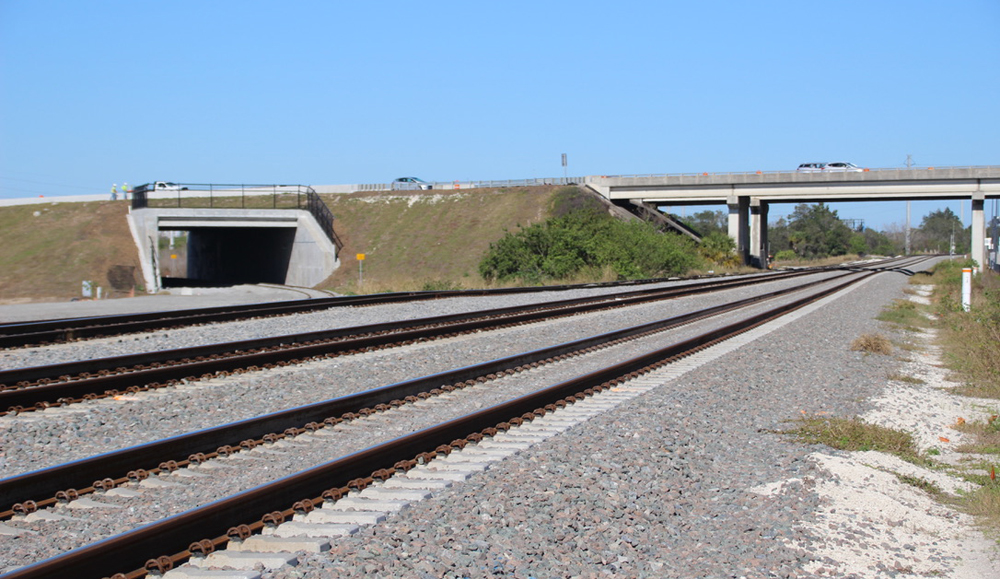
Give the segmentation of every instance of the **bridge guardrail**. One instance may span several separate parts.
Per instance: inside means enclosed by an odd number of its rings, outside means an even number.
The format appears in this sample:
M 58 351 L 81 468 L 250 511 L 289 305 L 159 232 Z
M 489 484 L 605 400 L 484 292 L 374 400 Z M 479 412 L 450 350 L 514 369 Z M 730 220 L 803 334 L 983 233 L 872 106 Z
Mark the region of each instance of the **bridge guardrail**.
M 191 184 L 177 184 L 182 189 L 153 191 L 133 191 L 132 202 L 132 209 L 155 208 L 201 208 L 224 209 L 297 209 L 306 210 L 312 215 L 339 252 L 344 245 L 333 228 L 334 218 L 332 213 L 312 187 L 303 185 Z
M 795 170 L 785 171 L 757 171 L 723 172 L 679 173 L 644 174 L 629 174 L 588 176 L 586 180 L 611 178 L 620 179 L 636 179 L 674 177 L 738 177 L 768 175 L 798 174 L 805 175 L 834 175 L 851 174 L 852 172 L 835 171 L 799 172 Z M 986 165 L 988 166 L 937 166 L 898 168 L 863 168 L 862 173 L 886 174 L 895 172 L 902 176 L 915 171 L 939 171 L 970 170 L 994 170 L 1000 172 L 1000 166 Z
M 488 180 L 466 181 L 434 182 L 427 183 L 433 187 L 429 191 L 443 191 L 460 189 L 518 187 L 549 185 L 567 185 L 580 184 L 585 181 L 586 177 L 558 177 L 556 178 L 542 178 L 507 180 Z M 393 189 L 392 183 L 374 183 L 372 184 L 360 184 L 356 186 L 356 191 L 420 191 L 416 188 L 408 189 Z

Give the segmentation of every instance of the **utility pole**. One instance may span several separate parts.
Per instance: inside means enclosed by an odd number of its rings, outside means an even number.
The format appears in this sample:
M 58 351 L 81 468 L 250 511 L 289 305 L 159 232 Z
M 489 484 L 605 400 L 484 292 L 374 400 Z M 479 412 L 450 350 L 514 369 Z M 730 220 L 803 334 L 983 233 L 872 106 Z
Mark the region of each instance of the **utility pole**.
M 905 247 L 904 254 L 909 256 L 911 247 L 911 233 L 910 229 L 911 217 L 911 212 L 910 200 L 906 200 L 906 215 L 905 238 Z M 906 165 L 909 170 L 913 166 L 912 155 L 907 154 Z
M 910 223 L 911 219 L 910 206 L 910 202 L 911 201 L 907 200 L 906 205 L 906 216 L 905 239 L 905 248 L 904 255 L 909 255 L 911 247 L 911 236 Z

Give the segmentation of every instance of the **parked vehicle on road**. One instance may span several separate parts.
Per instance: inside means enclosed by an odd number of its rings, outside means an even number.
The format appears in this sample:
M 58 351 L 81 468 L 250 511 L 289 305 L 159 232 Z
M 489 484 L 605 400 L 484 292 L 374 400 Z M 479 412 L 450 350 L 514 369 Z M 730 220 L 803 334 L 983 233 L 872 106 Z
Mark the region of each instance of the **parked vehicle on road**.
M 823 172 L 861 172 L 864 170 L 853 163 L 841 162 L 835 162 L 829 163 L 823 168 Z
M 832 162 L 830 163 L 803 163 L 797 168 L 797 172 L 861 172 L 865 170 L 852 163 L 842 162 Z
M 433 188 L 432 184 L 426 182 L 421 179 L 414 177 L 402 177 L 394 180 L 391 187 L 392 190 L 430 190 Z
M 142 192 L 165 191 L 183 191 L 188 190 L 188 187 L 179 185 L 171 182 L 159 182 L 148 183 L 137 186 L 133 189 L 133 192 Z

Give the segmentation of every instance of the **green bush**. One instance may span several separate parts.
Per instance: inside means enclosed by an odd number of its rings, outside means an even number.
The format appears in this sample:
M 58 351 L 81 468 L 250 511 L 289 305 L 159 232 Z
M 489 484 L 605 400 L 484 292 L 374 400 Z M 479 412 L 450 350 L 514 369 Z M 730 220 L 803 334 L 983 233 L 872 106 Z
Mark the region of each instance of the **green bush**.
M 611 269 L 619 279 L 638 279 L 681 274 L 702 264 L 693 242 L 678 235 L 659 232 L 650 224 L 638 221 L 622 222 L 593 207 L 584 207 L 522 229 L 516 233 L 508 232 L 490 247 L 478 268 L 484 279 L 502 282 L 520 279 L 525 283 L 536 284 L 551 280 L 564 280 L 587 270 Z
M 707 260 L 720 266 L 734 267 L 740 265 L 740 258 L 735 252 L 736 247 L 735 242 L 728 234 L 720 231 L 713 231 L 703 237 L 699 249 L 700 254 Z
M 788 249 L 777 252 L 775 256 L 775 261 L 785 261 L 794 260 L 798 258 L 798 257 L 794 250 Z

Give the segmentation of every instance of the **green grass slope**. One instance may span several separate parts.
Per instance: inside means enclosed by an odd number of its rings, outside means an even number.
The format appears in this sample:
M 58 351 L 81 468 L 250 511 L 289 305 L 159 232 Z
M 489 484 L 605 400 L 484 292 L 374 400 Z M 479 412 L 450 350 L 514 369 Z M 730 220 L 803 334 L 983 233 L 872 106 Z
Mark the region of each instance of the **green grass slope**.
M 476 268 L 490 244 L 501 237 L 505 229 L 513 230 L 548 218 L 556 187 L 361 193 L 322 196 L 335 217 L 335 229 L 346 245 L 340 255 L 342 266 L 319 287 L 340 292 L 402 291 L 420 289 L 429 284 L 448 287 L 477 287 L 483 284 Z M 137 251 L 127 225 L 128 204 L 124 201 L 82 203 L 61 203 L 0 207 L 0 302 L 67 300 L 81 295 L 81 281 L 90 280 L 108 290 L 114 277 L 120 288 L 122 274 L 134 273 L 134 284 L 142 284 Z M 358 262 L 355 255 L 364 253 L 364 284 L 359 288 Z M 114 293 L 117 298 L 127 294 L 120 290 Z

